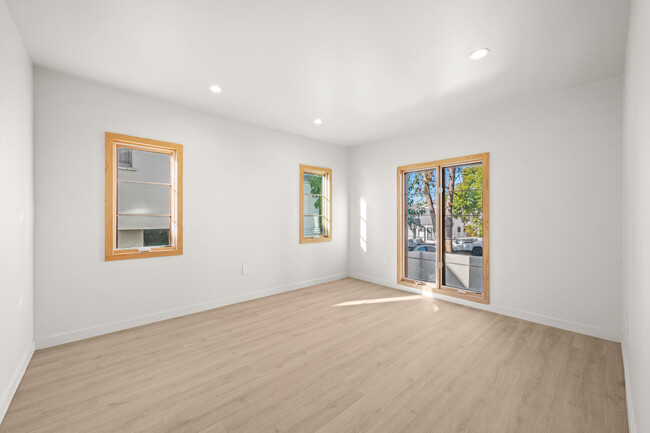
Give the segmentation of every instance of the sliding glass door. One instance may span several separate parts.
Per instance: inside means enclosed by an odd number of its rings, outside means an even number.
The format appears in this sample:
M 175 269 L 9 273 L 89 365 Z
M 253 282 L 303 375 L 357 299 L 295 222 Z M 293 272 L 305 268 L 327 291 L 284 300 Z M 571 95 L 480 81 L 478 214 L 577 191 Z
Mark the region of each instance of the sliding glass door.
M 489 257 L 488 252 L 488 153 L 400 167 L 398 171 L 398 283 L 404 285 L 485 303 L 489 303 L 488 270 Z

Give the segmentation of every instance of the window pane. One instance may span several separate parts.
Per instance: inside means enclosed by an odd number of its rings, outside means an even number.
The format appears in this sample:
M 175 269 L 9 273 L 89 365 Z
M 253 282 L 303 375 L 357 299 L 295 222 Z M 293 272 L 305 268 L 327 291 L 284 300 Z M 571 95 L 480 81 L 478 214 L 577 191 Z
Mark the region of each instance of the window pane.
M 132 167 L 132 149 L 126 148 L 118 148 L 117 151 L 118 164 L 118 168 L 127 168 L 127 169 Z
M 445 188 L 445 192 L 455 190 L 453 189 L 464 190 L 471 190 L 482 189 L 483 177 L 482 163 L 477 163 L 475 164 L 471 164 L 444 168 L 443 173 L 443 185 Z M 453 183 L 449 183 L 451 179 L 453 179 Z
M 414 280 L 419 281 L 434 283 L 436 282 L 436 261 L 430 261 L 413 259 L 408 258 L 406 278 Z
M 445 271 L 445 285 L 451 287 L 481 293 L 483 292 L 482 284 L 483 278 L 483 265 L 482 257 L 478 257 L 470 255 L 457 253 L 446 254 Z
M 316 237 L 323 237 L 323 240 L 331 240 L 331 211 L 332 207 L 331 202 L 331 170 L 324 168 L 310 167 L 301 165 L 300 178 L 302 194 L 300 205 L 302 212 L 301 219 L 300 243 L 310 242 Z
M 324 179 L 324 175 L 313 174 L 307 173 L 303 173 L 303 183 L 304 181 L 303 192 L 305 194 L 323 194 Z
M 443 284 L 447 286 L 478 293 L 483 293 L 483 194 L 482 190 L 483 180 L 482 164 L 473 164 L 460 166 L 443 168 L 444 192 L 443 211 L 445 215 L 443 221 L 444 245 L 443 252 L 445 265 L 443 279 Z
M 117 244 L 119 249 L 159 246 L 170 246 L 170 217 L 154 217 L 132 216 L 125 217 L 118 217 Z
M 157 229 L 165 229 L 170 227 L 170 217 L 166 216 L 148 216 L 136 215 L 130 216 L 117 216 L 117 226 L 118 230 L 134 230 Z
M 426 249 L 421 249 L 417 251 L 413 250 L 408 252 L 406 272 L 406 277 L 414 280 L 435 283 L 436 281 L 436 253 L 432 251 L 426 251 Z
M 170 215 L 170 186 L 153 184 L 146 184 L 126 182 L 118 182 L 117 194 L 118 204 L 118 214 L 155 214 Z
M 477 238 L 482 242 L 483 232 L 483 220 L 481 216 L 466 216 L 445 216 L 445 226 L 444 228 L 449 235 L 446 235 L 446 238 L 454 240 L 459 239 L 464 240 Z
M 327 235 L 326 230 L 326 221 L 323 217 L 317 216 L 303 216 L 303 237 L 325 236 Z
M 418 281 L 436 283 L 437 260 L 436 249 L 436 205 L 437 198 L 436 169 L 404 173 L 405 224 L 404 228 L 406 236 L 406 251 L 404 267 L 406 278 Z
M 170 230 L 168 229 L 166 230 L 144 230 L 144 247 L 165 246 L 170 246 Z
M 162 183 L 170 183 L 170 173 L 171 155 L 135 149 L 118 148 L 118 171 L 117 176 L 119 180 L 132 180 Z M 130 160 L 130 164 L 126 164 L 127 160 Z M 127 157 L 130 152 L 131 156 Z
M 407 223 L 411 226 L 415 225 L 421 228 L 426 228 L 428 233 L 435 233 L 435 209 L 430 209 L 427 207 L 423 207 L 421 208 L 408 208 L 407 210 L 406 219 Z
M 445 195 L 445 203 L 451 203 L 451 209 L 447 209 L 448 213 L 456 216 L 461 215 L 475 215 L 482 216 L 483 194 L 482 190 L 472 190 L 470 191 L 465 191 L 455 192 L 451 194 L 446 192 Z M 452 200 L 448 200 L 451 195 Z
M 304 196 L 303 201 L 304 204 L 303 209 L 303 215 L 325 215 L 325 212 L 327 203 L 327 199 L 323 196 L 313 195 L 309 194 Z

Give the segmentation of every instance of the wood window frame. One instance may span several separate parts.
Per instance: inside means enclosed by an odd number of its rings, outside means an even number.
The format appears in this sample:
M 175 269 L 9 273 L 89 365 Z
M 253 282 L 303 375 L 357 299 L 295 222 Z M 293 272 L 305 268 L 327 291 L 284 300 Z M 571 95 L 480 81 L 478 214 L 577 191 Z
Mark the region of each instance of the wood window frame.
M 471 155 L 397 167 L 397 284 L 411 288 L 485 304 L 489 304 L 489 156 L 489 152 Z M 445 167 L 475 163 L 482 163 L 483 169 L 483 203 L 482 207 L 483 215 L 483 293 L 479 294 L 468 291 L 462 293 L 456 288 L 442 285 L 442 273 L 439 265 L 442 261 L 442 243 L 440 237 L 442 233 L 443 198 L 442 191 L 442 172 Z M 407 240 L 404 235 L 404 174 L 410 172 L 429 169 L 436 169 L 436 185 L 438 185 L 438 195 L 436 199 L 436 231 L 438 235 L 438 245 L 436 253 L 437 264 L 436 269 L 436 283 L 431 283 L 413 280 L 405 277 L 405 271 L 404 260 Z
M 305 165 L 300 164 L 300 203 L 299 201 L 300 214 L 299 232 L 301 244 L 308 243 L 327 242 L 332 240 L 332 170 L 327 168 Z M 317 237 L 304 237 L 304 231 L 304 174 L 326 175 L 327 193 L 327 198 L 328 204 L 325 215 L 323 215 L 326 221 L 326 235 Z
M 183 146 L 179 144 L 154 140 L 120 134 L 105 132 L 105 261 L 165 256 L 182 255 L 183 251 L 183 214 L 182 209 L 183 187 Z M 170 246 L 158 247 L 148 247 L 150 251 L 142 251 L 136 248 L 122 249 L 117 249 L 117 172 L 118 168 L 117 147 L 167 154 L 171 156 L 172 162 L 170 169 L 171 196 L 170 201 L 171 222 L 170 231 Z M 175 176 L 173 168 L 175 166 Z

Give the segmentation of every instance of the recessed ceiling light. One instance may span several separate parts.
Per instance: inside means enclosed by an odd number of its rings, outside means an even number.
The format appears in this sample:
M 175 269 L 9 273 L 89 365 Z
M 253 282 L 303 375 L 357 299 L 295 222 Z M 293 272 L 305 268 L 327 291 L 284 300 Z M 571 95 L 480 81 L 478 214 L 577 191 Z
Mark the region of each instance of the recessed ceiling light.
M 490 52 L 491 51 L 487 48 L 482 48 L 472 52 L 469 57 L 472 60 L 478 60 L 483 58 L 487 56 Z
M 222 90 L 219 86 L 215 85 L 211 85 L 209 88 L 210 91 L 214 93 L 221 93 L 222 91 Z
M 317 117 L 314 121 L 314 124 L 319 125 L 323 123 L 322 119 L 318 118 Z

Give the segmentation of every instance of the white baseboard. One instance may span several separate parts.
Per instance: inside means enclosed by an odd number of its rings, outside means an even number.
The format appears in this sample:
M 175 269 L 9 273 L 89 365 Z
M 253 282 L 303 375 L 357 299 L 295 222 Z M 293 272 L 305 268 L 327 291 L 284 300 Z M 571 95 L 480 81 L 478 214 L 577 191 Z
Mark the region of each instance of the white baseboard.
M 42 337 L 36 339 L 36 348 L 41 349 L 76 341 L 147 324 L 216 308 L 237 303 L 264 297 L 336 280 L 348 277 L 347 273 L 333 275 L 299 282 L 273 288 L 215 300 L 146 315 L 124 320 Z
M 400 290 L 423 295 L 475 308 L 550 326 L 604 339 L 617 342 L 621 342 L 621 336 L 619 331 L 615 331 L 553 317 L 511 308 L 491 304 L 487 305 L 464 300 L 449 296 L 434 294 L 417 289 L 413 289 L 390 281 L 360 274 L 350 273 L 350 277 L 366 281 Z
M 2 423 L 10 404 L 21 381 L 32 357 L 35 349 L 35 345 L 33 341 L 28 347 L 20 363 L 16 368 L 12 377 L 9 383 L 3 392 L 0 398 L 0 423 Z
M 629 376 L 629 366 L 627 352 L 627 346 L 623 337 L 621 347 L 623 362 L 625 383 L 626 395 L 626 404 L 628 417 L 628 421 L 629 433 L 636 433 L 637 431 L 635 423 L 636 419 L 634 415 L 633 403 L 631 391 L 631 385 L 632 383 Z

